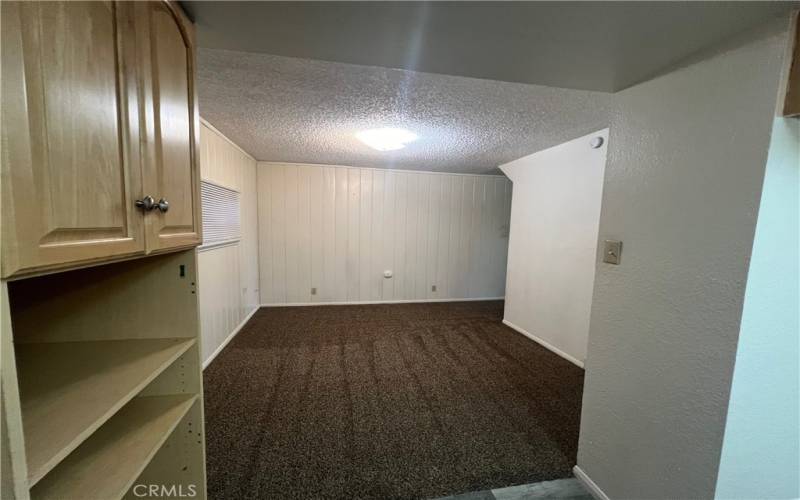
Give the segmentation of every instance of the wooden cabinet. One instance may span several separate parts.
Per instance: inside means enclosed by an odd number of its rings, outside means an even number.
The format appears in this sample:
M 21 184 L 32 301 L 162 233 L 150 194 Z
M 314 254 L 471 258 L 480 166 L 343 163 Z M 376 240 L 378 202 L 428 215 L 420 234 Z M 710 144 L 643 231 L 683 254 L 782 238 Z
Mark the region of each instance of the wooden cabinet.
M 161 2 L 66 2 L 0 2 L 2 30 L 1 166 L 2 178 L 2 279 L 0 283 L 0 433 L 0 497 L 19 500 L 140 498 L 150 485 L 179 490 L 201 500 L 205 498 L 203 399 L 197 297 L 196 245 L 200 243 L 199 182 L 197 151 L 199 121 L 194 86 L 194 30 L 176 4 Z
M 194 85 L 194 29 L 176 5 L 160 2 L 2 2 L 2 277 L 18 276 L 194 246 L 200 243 L 199 186 L 196 149 L 199 123 Z M 168 211 L 137 209 L 135 201 L 149 195 L 168 204 Z
M 200 220 L 198 151 L 199 137 L 199 116 L 194 85 L 195 63 L 194 34 L 191 23 L 175 5 L 158 2 L 139 3 L 138 25 L 141 43 L 141 66 L 144 70 L 143 93 L 145 97 L 147 158 L 144 171 L 145 192 L 152 193 L 156 200 L 165 199 L 170 204 L 167 212 L 154 211 L 154 216 L 147 218 L 147 245 L 149 252 L 200 244 Z
M 126 68 L 134 66 L 136 53 L 135 38 L 131 29 L 129 5 L 95 2 L 56 3 L 30 3 L 2 2 L 2 268 L 4 277 L 26 270 L 40 270 L 71 263 L 145 253 L 143 218 L 134 206 L 133 199 L 142 193 L 139 155 L 137 82 Z

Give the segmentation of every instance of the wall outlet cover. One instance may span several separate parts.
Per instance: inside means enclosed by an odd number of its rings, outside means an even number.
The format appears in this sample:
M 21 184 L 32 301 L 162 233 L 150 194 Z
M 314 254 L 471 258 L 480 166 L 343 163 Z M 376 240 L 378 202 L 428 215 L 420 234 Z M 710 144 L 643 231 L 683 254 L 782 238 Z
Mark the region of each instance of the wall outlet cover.
M 603 257 L 603 262 L 616 265 L 620 265 L 622 246 L 622 242 L 614 240 L 604 240 Z

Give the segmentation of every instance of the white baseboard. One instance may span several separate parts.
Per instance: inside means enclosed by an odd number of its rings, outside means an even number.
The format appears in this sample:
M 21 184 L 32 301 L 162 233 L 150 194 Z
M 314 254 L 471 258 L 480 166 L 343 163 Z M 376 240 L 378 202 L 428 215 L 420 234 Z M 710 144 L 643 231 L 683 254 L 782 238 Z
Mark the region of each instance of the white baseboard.
M 584 368 L 584 362 L 577 359 L 552 345 L 540 338 L 522 328 L 503 318 L 503 323 L 518 332 L 541 345 L 547 349 L 565 359 L 582 368 Z
M 215 358 L 227 345 L 239 332 L 243 327 L 260 308 L 260 306 L 255 306 L 251 312 L 238 324 L 219 347 L 210 355 L 208 359 L 203 362 L 202 368 L 205 369 Z
M 597 485 L 578 465 L 573 467 L 573 474 L 584 486 L 596 500 L 610 500 L 609 498 Z
M 317 302 L 270 303 L 262 303 L 260 307 L 285 307 L 308 306 L 325 306 L 348 305 L 390 304 L 421 303 L 452 302 L 479 301 L 483 301 L 504 300 L 505 297 L 482 297 L 478 298 L 458 298 L 436 299 L 422 299 L 400 300 L 370 301 L 339 301 Z

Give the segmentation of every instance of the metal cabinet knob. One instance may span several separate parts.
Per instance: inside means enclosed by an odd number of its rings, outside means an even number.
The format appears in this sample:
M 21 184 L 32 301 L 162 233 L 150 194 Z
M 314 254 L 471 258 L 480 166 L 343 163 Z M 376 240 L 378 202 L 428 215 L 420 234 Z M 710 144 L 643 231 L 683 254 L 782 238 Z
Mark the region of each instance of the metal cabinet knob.
M 155 207 L 155 203 L 154 198 L 148 195 L 143 197 L 143 198 L 135 201 L 135 206 L 145 211 L 152 211 Z
M 157 207 L 160 212 L 165 213 L 168 211 L 169 207 L 169 203 L 165 198 L 161 198 L 157 203 L 155 207 L 156 209 Z

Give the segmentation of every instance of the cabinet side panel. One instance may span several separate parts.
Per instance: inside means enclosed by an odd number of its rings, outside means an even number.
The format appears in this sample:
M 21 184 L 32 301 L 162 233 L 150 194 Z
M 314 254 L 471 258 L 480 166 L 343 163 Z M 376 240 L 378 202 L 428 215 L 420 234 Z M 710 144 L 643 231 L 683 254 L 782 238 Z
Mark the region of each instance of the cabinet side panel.
M 10 312 L 7 284 L 3 281 L 0 302 L 0 354 L 2 361 L 0 368 L 0 433 L 0 496 L 5 499 L 24 500 L 29 498 L 27 483 L 27 471 L 21 413 L 21 408 L 12 335 Z

